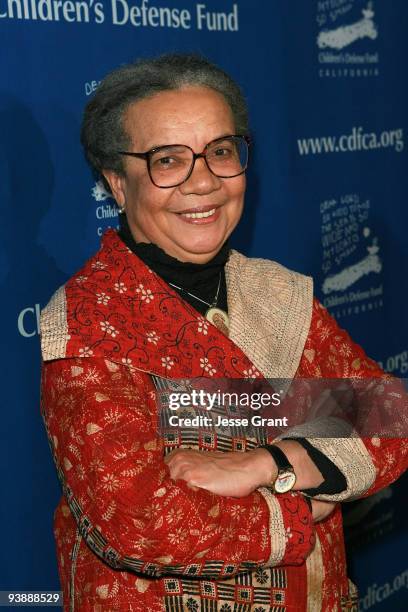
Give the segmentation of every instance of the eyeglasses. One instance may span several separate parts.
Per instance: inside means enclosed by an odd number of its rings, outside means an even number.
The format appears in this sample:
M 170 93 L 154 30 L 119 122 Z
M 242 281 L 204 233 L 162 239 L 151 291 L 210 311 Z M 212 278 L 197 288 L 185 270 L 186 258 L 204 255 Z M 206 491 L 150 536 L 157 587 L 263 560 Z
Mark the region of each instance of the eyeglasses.
M 122 151 L 118 151 L 119 154 L 146 160 L 149 176 L 154 185 L 161 188 L 175 187 L 187 181 L 193 171 L 195 163 L 198 158 L 203 158 L 210 172 L 220 178 L 232 178 L 244 173 L 248 162 L 248 150 L 249 140 L 246 136 L 238 135 L 228 135 L 214 140 L 208 143 L 201 153 L 195 153 L 189 146 L 177 144 L 160 146 L 143 153 L 138 153 Z

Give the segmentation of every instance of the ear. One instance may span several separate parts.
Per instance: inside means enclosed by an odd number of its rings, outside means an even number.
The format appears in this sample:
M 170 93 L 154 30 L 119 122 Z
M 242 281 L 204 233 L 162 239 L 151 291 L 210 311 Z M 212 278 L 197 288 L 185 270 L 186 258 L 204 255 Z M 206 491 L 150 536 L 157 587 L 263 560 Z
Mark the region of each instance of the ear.
M 110 187 L 113 196 L 117 203 L 120 208 L 124 208 L 126 202 L 125 191 L 125 177 L 118 174 L 112 170 L 104 170 L 103 174 Z

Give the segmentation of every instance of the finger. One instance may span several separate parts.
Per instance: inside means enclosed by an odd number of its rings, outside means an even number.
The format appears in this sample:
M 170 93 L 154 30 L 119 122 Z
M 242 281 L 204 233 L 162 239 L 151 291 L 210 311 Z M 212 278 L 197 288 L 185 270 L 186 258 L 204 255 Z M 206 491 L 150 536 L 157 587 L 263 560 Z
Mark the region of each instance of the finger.
M 164 460 L 167 464 L 185 460 L 192 461 L 197 460 L 200 456 L 199 452 L 189 449 L 176 449 L 167 455 Z
M 190 483 L 187 483 L 187 486 L 191 489 L 195 491 L 199 490 L 199 486 L 198 488 L 197 486 Z
M 319 522 L 325 519 L 332 514 L 333 510 L 335 509 L 336 505 L 335 503 L 327 502 L 318 502 L 319 505 L 314 507 L 313 512 L 313 516 L 314 522 Z
M 195 466 L 189 464 L 184 465 L 176 466 L 170 468 L 170 474 L 173 479 L 181 479 L 187 481 L 192 480 L 196 474 Z
M 182 466 L 175 464 L 170 464 L 168 465 L 170 473 L 170 477 L 174 479 L 181 478 L 182 478 L 182 475 L 183 471 Z
M 182 453 L 183 453 L 183 450 L 181 449 L 174 449 L 164 457 L 164 462 L 167 463 L 168 463 L 173 460 Z
M 183 454 L 179 452 L 179 453 L 173 455 L 168 457 L 166 463 L 168 466 L 173 465 L 171 466 L 181 465 L 185 463 L 185 462 L 189 460 L 190 459 Z
M 168 462 L 167 465 L 168 468 L 172 477 L 174 478 L 179 476 L 183 471 L 184 470 L 189 467 L 189 464 L 184 460 L 182 461 L 178 459 L 174 458 L 174 459 Z
M 172 451 L 164 457 L 164 462 L 167 464 L 171 461 L 174 456 L 174 454 L 178 451 Z
M 186 470 L 190 470 L 198 467 L 195 461 L 185 457 L 181 457 L 172 461 L 167 464 L 172 473 L 177 474 L 183 474 Z

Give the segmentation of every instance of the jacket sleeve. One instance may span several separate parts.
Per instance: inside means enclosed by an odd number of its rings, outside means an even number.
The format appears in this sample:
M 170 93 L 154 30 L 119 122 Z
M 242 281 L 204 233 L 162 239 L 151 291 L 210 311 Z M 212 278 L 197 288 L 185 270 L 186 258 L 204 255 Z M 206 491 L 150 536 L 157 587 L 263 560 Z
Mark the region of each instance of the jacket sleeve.
M 148 374 L 100 358 L 86 357 L 50 361 L 43 364 L 42 387 L 42 411 L 57 469 L 66 499 L 87 544 L 112 567 L 140 572 L 153 576 L 169 573 L 223 577 L 250 570 L 258 565 L 272 566 L 303 563 L 314 545 L 314 531 L 309 507 L 302 494 L 292 493 L 274 497 L 268 489 L 260 489 L 245 498 L 220 497 L 204 490 L 193 491 L 184 481 L 171 479 L 164 460 L 164 443 L 157 435 L 157 419 L 154 389 Z
M 297 435 L 305 437 L 310 445 L 324 454 L 344 475 L 347 485 L 343 491 L 330 494 L 319 491 L 328 491 L 327 487 L 307 491 L 308 495 L 327 501 L 347 501 L 370 495 L 394 482 L 408 468 L 408 441 L 406 437 L 408 409 L 407 394 L 401 381 L 384 373 L 377 363 L 367 357 L 362 348 L 352 341 L 348 333 L 340 328 L 335 320 L 319 302 L 315 299 L 311 326 L 300 365 L 299 374 L 304 377 L 336 378 L 349 379 L 356 390 L 354 394 L 358 426 L 353 429 L 347 422 L 335 417 L 323 419 L 320 424 L 312 422 L 298 428 Z

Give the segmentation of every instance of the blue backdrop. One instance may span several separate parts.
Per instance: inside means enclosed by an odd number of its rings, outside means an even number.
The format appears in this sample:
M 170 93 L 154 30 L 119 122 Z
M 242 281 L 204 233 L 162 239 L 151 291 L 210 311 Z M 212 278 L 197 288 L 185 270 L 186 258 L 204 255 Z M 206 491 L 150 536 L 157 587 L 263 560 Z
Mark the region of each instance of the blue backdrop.
M 95 182 L 84 161 L 78 138 L 82 109 L 107 71 L 136 58 L 168 51 L 199 51 L 226 69 L 241 84 L 249 104 L 254 145 L 248 175 L 248 191 L 245 215 L 234 237 L 234 245 L 250 255 L 268 257 L 314 277 L 316 294 L 358 342 L 389 371 L 404 377 L 408 371 L 408 322 L 405 314 L 408 289 L 406 232 L 408 217 L 407 153 L 405 146 L 408 73 L 406 69 L 408 3 L 404 0 L 238 0 L 104 0 L 0 0 L 0 200 L 1 206 L 0 277 L 3 312 L 3 415 L 1 421 L 0 465 L 2 486 L 1 521 L 3 532 L 0 556 L 0 589 L 58 589 L 51 516 L 60 493 L 39 412 L 39 365 L 38 314 L 53 292 L 95 251 L 104 228 L 117 225 L 116 210 L 101 185 Z M 360 589 L 361 610 L 407 610 L 408 566 L 406 556 L 408 529 L 403 503 L 408 483 L 402 481 L 376 498 L 356 503 L 347 512 L 350 570 Z

